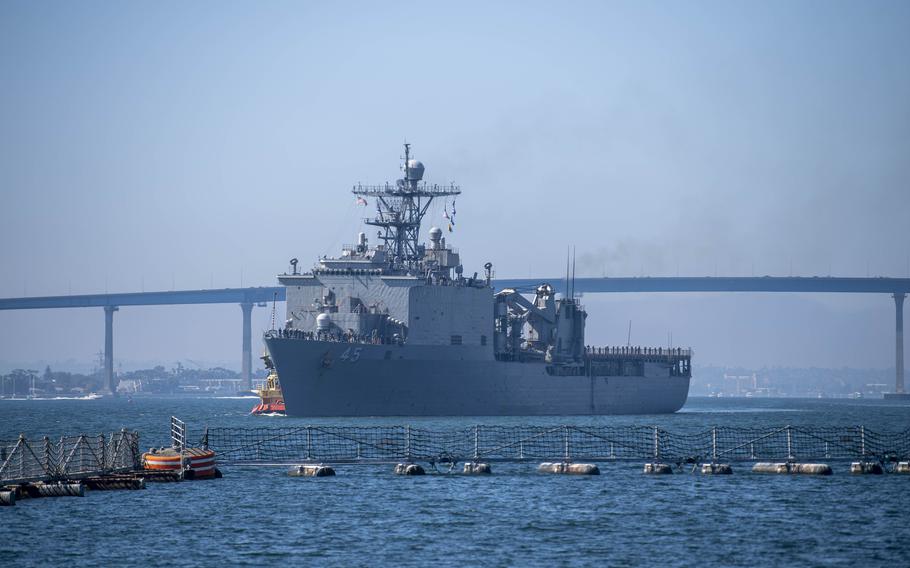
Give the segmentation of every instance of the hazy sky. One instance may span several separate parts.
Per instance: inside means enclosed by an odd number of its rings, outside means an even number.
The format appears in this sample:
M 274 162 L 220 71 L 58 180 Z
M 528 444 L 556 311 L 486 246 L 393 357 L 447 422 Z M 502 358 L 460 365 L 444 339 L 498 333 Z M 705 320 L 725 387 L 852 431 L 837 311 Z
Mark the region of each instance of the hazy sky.
M 0 12 L 0 297 L 272 284 L 293 256 L 304 265 L 354 239 L 363 213 L 348 191 L 355 182 L 381 182 L 397 178 L 402 141 L 412 142 L 429 180 L 463 185 L 452 243 L 460 248 L 469 273 L 492 260 L 499 276 L 561 275 L 567 245 L 577 246 L 580 275 L 909 275 L 910 255 L 910 2 L 562 2 L 558 3 L 42 2 L 5 0 Z M 589 296 L 589 342 L 623 343 L 629 319 L 638 342 L 662 344 L 672 329 L 675 342 L 695 346 L 700 363 L 893 366 L 893 303 L 883 297 L 748 295 Z M 125 308 L 116 315 L 116 357 L 126 365 L 146 361 L 198 360 L 239 366 L 240 308 L 237 307 Z M 98 310 L 0 312 L 0 361 L 90 360 L 103 344 L 103 314 Z M 255 310 L 257 331 L 268 326 L 268 309 Z

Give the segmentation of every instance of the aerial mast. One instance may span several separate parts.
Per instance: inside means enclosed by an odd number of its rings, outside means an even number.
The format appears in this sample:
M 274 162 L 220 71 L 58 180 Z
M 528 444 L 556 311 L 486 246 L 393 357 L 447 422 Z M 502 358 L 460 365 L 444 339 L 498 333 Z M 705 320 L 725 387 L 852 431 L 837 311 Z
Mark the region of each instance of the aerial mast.
M 384 242 L 390 261 L 389 269 L 395 272 L 415 273 L 420 259 L 418 244 L 421 221 L 433 199 L 437 197 L 461 194 L 460 187 L 453 184 L 445 185 L 429 184 L 422 180 L 425 167 L 422 163 L 410 158 L 410 144 L 405 142 L 404 177 L 394 184 L 370 185 L 355 184 L 352 191 L 355 195 L 372 197 L 376 199 L 377 213 L 375 217 L 364 219 L 365 223 L 379 228 L 379 239 Z

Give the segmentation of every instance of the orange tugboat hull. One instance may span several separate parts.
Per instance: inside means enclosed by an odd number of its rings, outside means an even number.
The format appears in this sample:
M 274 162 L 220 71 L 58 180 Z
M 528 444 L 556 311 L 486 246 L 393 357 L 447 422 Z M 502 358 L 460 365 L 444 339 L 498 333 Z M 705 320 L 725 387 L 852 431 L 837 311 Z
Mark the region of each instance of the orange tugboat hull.
M 278 402 L 270 403 L 261 403 L 257 405 L 252 409 L 251 414 L 257 415 L 278 413 L 279 414 L 285 414 L 285 405 L 283 401 Z

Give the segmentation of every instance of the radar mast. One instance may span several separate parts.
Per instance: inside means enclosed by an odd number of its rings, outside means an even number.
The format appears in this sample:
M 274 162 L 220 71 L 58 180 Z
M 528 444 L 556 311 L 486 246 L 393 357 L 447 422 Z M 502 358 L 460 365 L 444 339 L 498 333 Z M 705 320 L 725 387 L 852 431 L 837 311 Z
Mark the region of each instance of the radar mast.
M 369 196 L 375 198 L 377 210 L 376 217 L 364 219 L 365 224 L 379 227 L 379 239 L 384 241 L 392 269 L 407 272 L 415 272 L 420 259 L 418 244 L 421 221 L 434 198 L 461 194 L 460 187 L 453 184 L 445 185 L 429 184 L 422 180 L 425 168 L 422 163 L 410 158 L 410 144 L 405 143 L 404 178 L 396 180 L 396 184 L 370 185 L 357 184 L 353 188 L 352 193 L 359 196 Z

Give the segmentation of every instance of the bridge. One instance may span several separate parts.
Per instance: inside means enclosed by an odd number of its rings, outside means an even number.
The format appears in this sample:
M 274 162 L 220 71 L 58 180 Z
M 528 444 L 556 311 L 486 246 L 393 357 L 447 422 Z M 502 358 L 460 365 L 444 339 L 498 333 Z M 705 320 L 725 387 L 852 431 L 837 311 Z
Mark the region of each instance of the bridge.
M 736 292 L 781 293 L 849 293 L 888 294 L 894 298 L 896 313 L 896 373 L 895 392 L 899 396 L 904 394 L 903 317 L 903 302 L 910 289 L 910 278 L 780 277 L 660 277 L 576 278 L 570 284 L 572 293 L 636 293 L 679 292 L 725 293 Z M 113 371 L 113 315 L 121 306 L 138 306 L 200 304 L 238 304 L 242 312 L 242 377 L 247 388 L 251 388 L 252 365 L 251 314 L 254 306 L 265 306 L 270 301 L 285 301 L 285 287 L 254 287 L 219 289 L 10 298 L 0 299 L 0 310 L 80 308 L 102 307 L 105 314 L 105 343 L 104 354 L 106 383 L 112 392 L 115 386 Z M 494 279 L 493 284 L 497 289 L 513 288 L 523 292 L 532 292 L 541 282 L 549 282 L 558 290 L 565 291 L 567 281 L 563 278 Z

